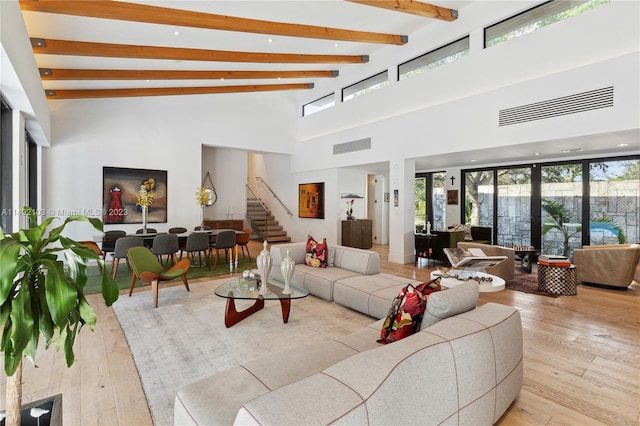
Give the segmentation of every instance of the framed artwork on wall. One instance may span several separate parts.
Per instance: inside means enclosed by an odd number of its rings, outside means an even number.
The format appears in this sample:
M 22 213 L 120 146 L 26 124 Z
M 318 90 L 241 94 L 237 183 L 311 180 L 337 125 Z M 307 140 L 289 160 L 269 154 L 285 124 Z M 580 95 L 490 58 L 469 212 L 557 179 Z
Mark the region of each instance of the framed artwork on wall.
M 112 167 L 103 167 L 103 215 L 102 219 L 104 224 L 115 224 L 142 223 L 141 207 L 137 205 L 137 196 L 142 188 L 149 192 L 153 191 L 155 201 L 149 206 L 147 222 L 152 223 L 167 223 L 167 170 L 155 170 Z
M 299 218 L 305 218 L 324 219 L 324 182 L 320 183 L 315 183 L 299 184 Z
M 447 205 L 457 205 L 458 203 L 458 190 L 447 190 Z

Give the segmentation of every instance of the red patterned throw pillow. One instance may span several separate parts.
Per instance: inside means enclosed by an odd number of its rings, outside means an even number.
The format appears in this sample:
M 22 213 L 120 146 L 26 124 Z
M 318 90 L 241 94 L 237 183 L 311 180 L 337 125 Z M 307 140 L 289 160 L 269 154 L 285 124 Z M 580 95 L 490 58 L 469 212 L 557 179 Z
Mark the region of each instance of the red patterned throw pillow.
M 377 341 L 384 344 L 395 342 L 418 331 L 426 306 L 429 295 L 433 292 L 441 290 L 439 276 L 437 279 L 414 286 L 411 283 L 404 287 L 394 299 L 381 331 L 381 338 Z
M 314 267 L 326 268 L 327 266 L 328 250 L 326 242 L 326 238 L 324 238 L 318 243 L 313 237 L 309 235 L 306 247 L 305 264 Z

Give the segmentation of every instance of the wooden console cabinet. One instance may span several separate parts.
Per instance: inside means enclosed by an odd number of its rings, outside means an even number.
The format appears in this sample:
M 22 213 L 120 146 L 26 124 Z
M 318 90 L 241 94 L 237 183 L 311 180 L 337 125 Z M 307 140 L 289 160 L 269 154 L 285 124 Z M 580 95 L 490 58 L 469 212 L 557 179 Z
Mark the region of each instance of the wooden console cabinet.
M 364 249 L 370 249 L 372 246 L 372 220 L 368 219 L 358 219 L 354 220 L 342 220 L 342 245 L 352 247 Z
M 204 226 L 208 226 L 212 229 L 227 229 L 242 230 L 244 227 L 244 220 L 236 220 L 230 219 L 232 220 L 208 220 L 204 221 Z

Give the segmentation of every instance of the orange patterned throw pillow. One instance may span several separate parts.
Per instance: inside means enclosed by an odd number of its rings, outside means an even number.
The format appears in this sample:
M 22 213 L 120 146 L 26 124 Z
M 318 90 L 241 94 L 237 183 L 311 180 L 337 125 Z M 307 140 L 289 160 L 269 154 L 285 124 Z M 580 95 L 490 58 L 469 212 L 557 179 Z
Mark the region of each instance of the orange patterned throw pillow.
M 381 331 L 381 337 L 377 342 L 385 344 L 394 342 L 417 332 L 419 329 L 426 306 L 429 295 L 433 292 L 441 290 L 440 281 L 440 276 L 437 279 L 417 285 L 408 284 L 402 289 L 393 301 L 390 309 Z
M 326 268 L 327 266 L 328 248 L 327 250 L 326 238 L 324 238 L 318 243 L 313 237 L 309 235 L 306 247 L 305 264 L 314 267 Z

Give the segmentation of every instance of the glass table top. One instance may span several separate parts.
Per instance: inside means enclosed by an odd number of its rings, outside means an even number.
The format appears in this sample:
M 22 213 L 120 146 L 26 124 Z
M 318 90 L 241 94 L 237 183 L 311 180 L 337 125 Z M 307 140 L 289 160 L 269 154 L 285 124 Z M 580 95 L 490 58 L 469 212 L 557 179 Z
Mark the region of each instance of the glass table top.
M 268 291 L 266 295 L 259 295 L 255 279 L 245 279 L 241 277 L 235 277 L 228 280 L 215 289 L 215 294 L 220 297 L 238 299 L 248 299 L 253 300 L 261 298 L 265 300 L 296 299 L 308 296 L 308 291 L 298 286 L 290 285 L 290 289 L 294 292 L 291 294 L 282 294 L 285 284 L 271 279 L 268 283 Z

